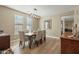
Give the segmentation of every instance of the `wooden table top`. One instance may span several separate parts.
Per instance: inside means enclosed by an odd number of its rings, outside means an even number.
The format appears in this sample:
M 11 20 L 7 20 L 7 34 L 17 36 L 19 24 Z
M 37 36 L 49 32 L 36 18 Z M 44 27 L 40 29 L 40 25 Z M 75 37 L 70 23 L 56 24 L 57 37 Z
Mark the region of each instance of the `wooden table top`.
M 5 36 L 9 36 L 9 34 L 3 33 L 2 34 L 1 32 L 0 37 Z
M 68 39 L 72 40 L 76 40 L 79 41 L 79 38 L 74 37 L 72 33 L 70 32 L 66 32 L 63 34 L 62 35 L 60 38 Z
M 35 33 L 31 32 L 29 33 L 25 33 L 26 36 L 31 36 L 35 35 Z

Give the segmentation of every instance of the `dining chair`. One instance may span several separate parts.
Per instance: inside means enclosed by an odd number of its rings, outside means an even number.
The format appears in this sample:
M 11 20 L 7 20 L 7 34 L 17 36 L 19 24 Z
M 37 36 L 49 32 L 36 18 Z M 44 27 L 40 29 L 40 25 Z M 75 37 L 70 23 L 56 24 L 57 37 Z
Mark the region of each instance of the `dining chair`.
M 25 41 L 30 41 L 27 39 L 29 38 L 25 36 L 25 32 L 23 31 L 19 31 L 19 35 L 20 41 L 19 46 L 22 46 L 24 49 L 25 45 Z
M 41 35 L 41 31 L 37 31 L 36 33 L 35 44 L 37 47 L 40 43 L 41 38 L 42 39 Z
M 44 41 L 45 43 L 46 39 L 46 30 L 42 30 L 42 41 Z
M 40 37 L 40 44 L 42 44 L 43 43 L 42 38 L 42 32 L 44 31 L 40 30 L 40 35 L 39 33 Z
M 29 31 L 30 30 L 25 30 L 25 33 L 28 33 Z

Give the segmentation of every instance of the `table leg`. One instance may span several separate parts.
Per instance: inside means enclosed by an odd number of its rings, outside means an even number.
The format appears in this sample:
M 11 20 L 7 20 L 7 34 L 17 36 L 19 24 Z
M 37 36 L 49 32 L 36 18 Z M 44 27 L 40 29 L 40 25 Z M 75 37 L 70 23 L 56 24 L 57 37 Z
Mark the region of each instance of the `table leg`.
M 32 45 L 32 40 L 29 36 L 29 42 L 30 40 L 29 45 L 30 50 Z
M 46 37 L 44 37 L 44 41 L 46 41 Z

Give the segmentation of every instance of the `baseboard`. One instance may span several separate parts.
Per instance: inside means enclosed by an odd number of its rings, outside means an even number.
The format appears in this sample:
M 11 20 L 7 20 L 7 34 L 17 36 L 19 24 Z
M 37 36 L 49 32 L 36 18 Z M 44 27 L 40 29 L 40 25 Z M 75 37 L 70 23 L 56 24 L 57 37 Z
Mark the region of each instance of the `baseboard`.
M 60 37 L 50 36 L 45 36 L 48 37 L 53 38 L 60 39 Z
M 10 41 L 12 42 L 19 41 L 19 39 L 15 40 Z

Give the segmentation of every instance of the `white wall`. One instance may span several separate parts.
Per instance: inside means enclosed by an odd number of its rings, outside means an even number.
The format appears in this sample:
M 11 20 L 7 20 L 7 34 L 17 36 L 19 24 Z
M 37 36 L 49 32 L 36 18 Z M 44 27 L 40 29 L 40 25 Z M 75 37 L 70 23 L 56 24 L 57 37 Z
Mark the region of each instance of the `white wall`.
M 77 24 L 78 27 L 77 28 L 78 32 L 79 30 L 79 9 L 75 9 L 74 12 L 74 24 Z
M 40 21 L 40 28 L 43 29 L 44 29 L 44 20 L 52 19 L 52 29 L 48 29 L 46 30 L 46 34 L 47 36 L 56 37 L 60 37 L 61 35 L 61 18 L 62 16 L 73 15 L 74 13 L 73 9 L 72 11 L 69 11 L 65 13 L 59 14 L 61 15 L 50 16 L 42 17 Z
M 45 17 L 41 17 L 40 24 L 40 28 L 43 29 L 44 29 L 44 20 L 47 20 L 52 19 L 52 29 L 48 29 L 46 30 L 46 34 L 47 36 L 56 37 L 60 37 L 61 33 L 61 25 L 60 27 L 61 23 L 61 19 L 60 16 L 49 16 Z

